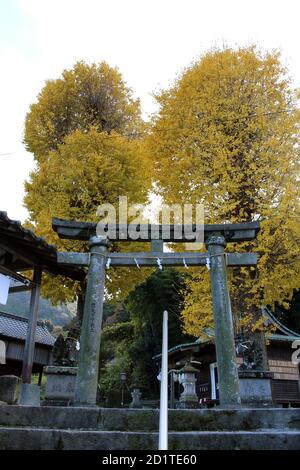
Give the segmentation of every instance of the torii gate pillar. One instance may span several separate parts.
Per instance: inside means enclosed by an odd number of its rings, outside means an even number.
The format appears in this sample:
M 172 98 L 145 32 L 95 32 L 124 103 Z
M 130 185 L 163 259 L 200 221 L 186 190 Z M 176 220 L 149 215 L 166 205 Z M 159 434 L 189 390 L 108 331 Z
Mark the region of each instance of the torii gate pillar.
M 75 390 L 75 405 L 96 405 L 98 382 L 99 358 L 102 322 L 105 274 L 105 256 L 108 246 L 108 239 L 94 236 L 90 240 L 90 260 L 88 272 L 87 285 L 85 297 L 83 321 L 81 330 L 79 362 Z
M 226 263 L 224 250 L 227 243 L 223 235 L 211 235 L 206 242 L 207 247 L 210 255 L 210 264 L 211 284 L 215 337 L 215 342 L 218 370 L 219 394 L 220 405 L 224 407 L 238 407 L 241 403 L 239 381 L 236 359 L 233 324 L 230 299 L 227 280 Z

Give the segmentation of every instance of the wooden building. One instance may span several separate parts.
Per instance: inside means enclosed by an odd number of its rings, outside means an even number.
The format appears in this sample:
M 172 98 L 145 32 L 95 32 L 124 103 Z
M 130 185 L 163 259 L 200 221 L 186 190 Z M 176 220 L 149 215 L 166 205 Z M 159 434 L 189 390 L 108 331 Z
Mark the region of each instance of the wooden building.
M 4 353 L 5 363 L 0 364 L 0 375 L 12 375 L 21 376 L 24 353 L 25 343 L 28 325 L 28 319 L 8 313 L 0 312 L 0 341 L 5 344 L 5 349 Z M 32 373 L 39 373 L 41 377 L 44 366 L 51 363 L 51 354 L 55 339 L 48 330 L 44 322 L 38 320 L 37 324 L 35 338 L 35 346 Z
M 0 211 L 0 273 L 14 281 L 10 288 L 9 293 L 31 290 L 29 315 L 28 322 L 13 315 L 2 314 L 0 321 L 0 331 L 2 326 L 4 330 L 2 335 L 4 339 L 7 359 L 6 371 L 9 365 L 19 376 L 22 361 L 22 380 L 24 385 L 30 384 L 32 371 L 40 371 L 43 365 L 49 363 L 51 349 L 53 344 L 53 339 L 38 320 L 39 300 L 43 272 L 54 276 L 58 275 L 78 281 L 84 281 L 86 276 L 84 269 L 71 266 L 62 266 L 57 261 L 57 251 L 56 247 L 47 243 L 44 238 L 38 237 L 31 231 L 22 226 L 20 222 L 9 218 L 6 212 Z M 33 276 L 29 278 L 23 275 L 33 271 Z M 0 347 L 4 344 L 2 339 Z
M 275 325 L 277 330 L 276 333 L 270 334 L 267 339 L 267 350 L 269 370 L 273 373 L 272 386 L 272 391 L 274 402 L 279 405 L 286 407 L 287 406 L 300 407 L 300 371 L 299 364 L 292 363 L 292 354 L 296 350 L 292 348 L 292 344 L 296 341 L 300 342 L 300 335 L 290 330 L 277 320 L 271 312 L 267 308 L 264 312 L 267 321 Z M 169 350 L 169 360 L 168 358 L 169 369 L 180 369 L 186 362 L 191 361 L 193 367 L 199 371 L 197 374 L 196 391 L 199 398 L 199 403 L 208 406 L 212 406 L 218 402 L 218 384 L 216 354 L 214 342 L 213 331 L 211 331 L 211 335 L 205 340 L 198 339 L 195 342 L 177 345 Z M 243 361 L 241 356 L 237 355 L 237 362 L 239 366 Z M 180 392 L 177 388 L 177 397 Z

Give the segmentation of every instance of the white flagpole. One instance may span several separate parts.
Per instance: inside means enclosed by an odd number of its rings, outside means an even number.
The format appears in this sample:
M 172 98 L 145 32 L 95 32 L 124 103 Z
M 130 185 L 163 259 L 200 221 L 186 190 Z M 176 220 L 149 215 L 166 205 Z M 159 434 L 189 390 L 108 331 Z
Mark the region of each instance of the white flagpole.
M 160 399 L 160 409 L 159 432 L 159 450 L 168 450 L 168 312 L 164 310 L 163 315 L 163 320 L 162 351 L 161 374 Z

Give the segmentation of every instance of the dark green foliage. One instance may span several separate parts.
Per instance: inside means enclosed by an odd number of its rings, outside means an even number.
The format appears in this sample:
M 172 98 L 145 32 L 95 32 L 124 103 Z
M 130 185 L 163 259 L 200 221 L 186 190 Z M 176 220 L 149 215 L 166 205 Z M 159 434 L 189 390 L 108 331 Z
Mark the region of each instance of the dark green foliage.
M 153 273 L 145 282 L 137 287 L 129 296 L 127 301 L 127 305 L 132 319 L 140 330 L 141 335 L 144 337 L 144 344 L 148 346 L 151 344 L 153 349 L 153 356 L 161 351 L 162 321 L 162 314 L 165 309 L 169 314 L 169 348 L 174 346 L 187 338 L 181 331 L 182 322 L 181 321 L 181 311 L 185 286 L 185 278 L 180 272 L 174 269 L 163 269 L 162 271 L 158 270 Z

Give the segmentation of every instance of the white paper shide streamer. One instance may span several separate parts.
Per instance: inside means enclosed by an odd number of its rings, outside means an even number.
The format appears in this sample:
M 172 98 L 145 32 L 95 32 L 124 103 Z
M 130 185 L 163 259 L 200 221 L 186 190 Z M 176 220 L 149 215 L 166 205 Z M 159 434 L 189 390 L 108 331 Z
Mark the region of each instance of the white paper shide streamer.
M 6 305 L 9 291 L 10 283 L 10 278 L 7 277 L 7 276 L 0 274 L 0 303 Z

